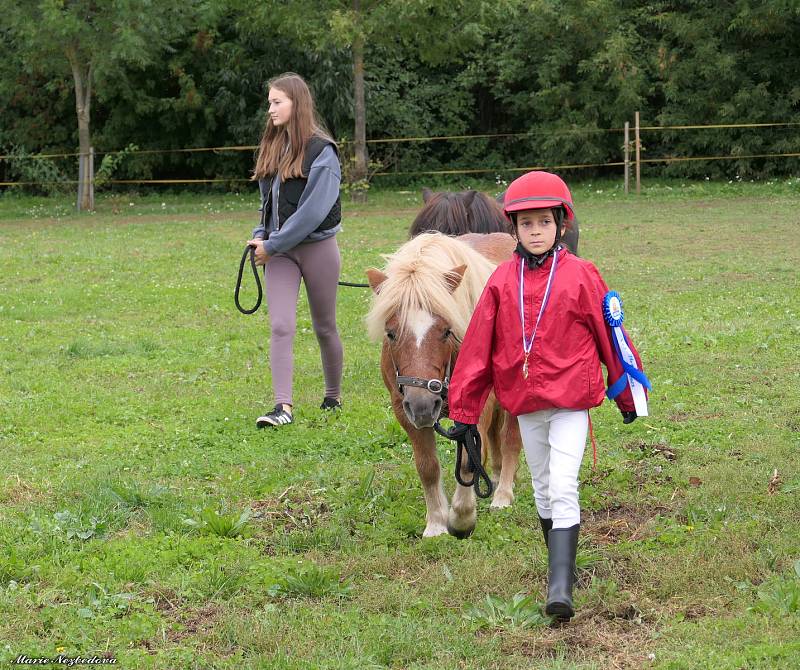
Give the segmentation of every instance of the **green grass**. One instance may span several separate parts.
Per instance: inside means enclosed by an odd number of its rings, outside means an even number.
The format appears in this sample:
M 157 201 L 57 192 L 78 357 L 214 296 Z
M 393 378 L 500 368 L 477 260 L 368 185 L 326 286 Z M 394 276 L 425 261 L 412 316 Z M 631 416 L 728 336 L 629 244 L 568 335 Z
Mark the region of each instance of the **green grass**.
M 365 289 L 340 289 L 339 323 L 345 349 L 344 412 L 331 417 L 318 409 L 323 391 L 319 358 L 305 297 L 301 292 L 296 345 L 296 423 L 279 431 L 255 431 L 254 418 L 271 404 L 266 313 L 246 318 L 235 311 L 232 298 L 237 262 L 256 219 L 256 196 L 103 195 L 94 214 L 74 214 L 69 200 L 0 196 L 0 663 L 27 656 L 112 654 L 126 668 L 730 668 L 793 668 L 800 653 L 800 518 L 800 401 L 797 348 L 800 337 L 798 180 L 769 183 L 649 183 L 642 197 L 625 196 L 615 182 L 580 183 L 573 189 L 581 224 L 581 253 L 598 265 L 610 286 L 623 294 L 629 328 L 654 384 L 650 416 L 626 427 L 610 403 L 592 412 L 598 447 L 598 468 L 585 458 L 581 491 L 584 512 L 576 619 L 568 627 L 550 628 L 537 609 L 545 595 L 546 557 L 524 462 L 519 472 L 515 507 L 494 514 L 481 502 L 477 530 L 469 540 L 423 539 L 424 505 L 407 438 L 394 419 L 378 373 L 379 345 L 366 340 L 363 323 L 370 296 Z M 363 281 L 363 271 L 400 244 L 420 202 L 416 192 L 374 192 L 365 207 L 345 203 L 345 229 L 340 235 L 344 280 Z M 440 453 L 452 492 L 453 450 L 441 440 Z M 495 192 L 498 185 L 463 182 Z

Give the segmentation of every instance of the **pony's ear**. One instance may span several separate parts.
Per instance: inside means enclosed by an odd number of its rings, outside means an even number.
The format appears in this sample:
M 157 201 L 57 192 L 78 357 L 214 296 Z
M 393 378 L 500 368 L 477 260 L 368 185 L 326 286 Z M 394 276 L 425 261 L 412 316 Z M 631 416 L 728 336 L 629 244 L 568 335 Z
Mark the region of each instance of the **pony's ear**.
M 422 192 L 422 194 L 423 202 L 427 204 L 430 199 L 434 194 L 432 190 L 426 187 L 423 187 Z
M 468 208 L 472 206 L 474 200 L 478 193 L 476 190 L 469 190 L 465 191 L 463 198 L 463 203 L 464 207 Z
M 374 293 L 378 293 L 383 282 L 386 281 L 387 277 L 383 272 L 375 268 L 366 269 L 366 273 L 368 280 L 368 282 Z
M 467 268 L 467 264 L 462 264 L 462 265 L 455 267 L 445 274 L 445 279 L 449 292 L 453 293 L 460 284 L 463 278 L 463 276 Z

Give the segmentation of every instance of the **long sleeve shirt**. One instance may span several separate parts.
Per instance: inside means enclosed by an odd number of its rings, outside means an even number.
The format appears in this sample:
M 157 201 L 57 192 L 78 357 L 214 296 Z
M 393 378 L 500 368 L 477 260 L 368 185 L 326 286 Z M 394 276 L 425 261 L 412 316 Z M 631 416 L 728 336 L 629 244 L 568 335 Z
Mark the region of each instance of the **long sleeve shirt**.
M 328 214 L 338 198 L 341 180 L 341 169 L 337 155 L 331 146 L 326 146 L 310 167 L 305 188 L 298 202 L 296 211 L 284 221 L 278 222 L 278 206 L 281 183 L 279 176 L 272 180 L 271 206 L 269 226 L 270 234 L 267 240 L 267 230 L 262 224 L 253 230 L 253 239 L 264 239 L 263 246 L 268 256 L 288 251 L 301 243 L 319 241 L 332 236 L 341 230 L 341 225 L 322 231 L 315 231 Z
M 552 284 L 550 298 L 542 315 L 529 356 L 527 378 L 523 375 L 524 353 L 519 305 L 519 256 L 500 265 L 490 278 L 477 304 L 460 349 L 448 392 L 449 418 L 465 423 L 477 423 L 488 394 L 493 389 L 500 404 L 513 415 L 521 415 L 544 409 L 586 409 L 600 405 L 606 395 L 601 363 L 606 367 L 609 386 L 624 373 L 614 347 L 611 329 L 603 319 L 602 302 L 608 287 L 593 264 L 561 249 Z M 549 272 L 553 261 L 552 257 L 539 268 L 524 270 L 524 297 L 526 336 L 530 336 L 542 303 Z M 614 399 L 622 411 L 634 411 L 631 389 L 627 388 Z M 637 365 L 641 370 L 641 359 L 631 343 Z

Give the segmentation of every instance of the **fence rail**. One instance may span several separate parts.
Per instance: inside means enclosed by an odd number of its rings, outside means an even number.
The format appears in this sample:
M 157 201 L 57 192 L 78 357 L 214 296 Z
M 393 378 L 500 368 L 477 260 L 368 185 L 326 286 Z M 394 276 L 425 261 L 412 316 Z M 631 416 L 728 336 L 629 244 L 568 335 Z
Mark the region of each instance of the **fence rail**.
M 373 173 L 373 177 L 400 176 L 468 175 L 512 173 L 543 169 L 563 170 L 625 167 L 627 187 L 627 172 L 631 164 L 635 165 L 638 173 L 641 165 L 646 164 L 774 158 L 800 158 L 800 152 L 792 152 L 703 156 L 666 156 L 650 158 L 641 158 L 637 150 L 637 161 L 629 161 L 625 152 L 625 160 L 596 163 L 546 164 L 512 167 L 472 168 L 406 171 L 381 171 Z M 368 144 L 395 144 L 503 138 L 533 138 L 544 135 L 553 136 L 585 135 L 596 133 L 624 133 L 626 128 L 568 128 L 560 130 L 538 130 L 516 133 L 495 133 L 420 137 L 378 138 L 367 140 Z M 800 128 L 800 122 L 777 122 L 773 123 L 743 123 L 692 125 L 646 126 L 635 125 L 633 129 L 638 131 L 637 140 L 630 141 L 625 139 L 622 150 L 634 148 L 641 150 L 641 134 L 671 131 L 731 129 Z M 217 178 L 159 179 L 108 179 L 103 183 L 121 185 L 171 185 L 188 184 L 243 183 L 251 180 L 244 177 Z M 215 153 L 255 151 L 259 145 L 233 145 L 229 146 L 124 150 L 129 155 L 211 152 Z M 0 161 L 41 160 L 80 157 L 80 152 L 22 155 L 0 154 Z M 57 181 L 1 181 L 0 187 L 50 185 L 59 184 L 73 185 L 79 184 L 79 180 L 61 180 Z M 95 151 L 96 156 L 118 155 L 124 151 Z M 339 143 L 346 145 L 352 143 L 346 140 Z

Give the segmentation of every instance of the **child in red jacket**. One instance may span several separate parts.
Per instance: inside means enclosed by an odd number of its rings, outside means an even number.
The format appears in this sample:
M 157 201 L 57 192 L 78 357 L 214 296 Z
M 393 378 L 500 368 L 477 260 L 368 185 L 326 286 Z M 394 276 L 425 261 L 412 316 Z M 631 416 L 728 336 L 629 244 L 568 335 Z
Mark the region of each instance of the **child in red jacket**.
M 610 291 L 593 264 L 570 253 L 559 243 L 565 226 L 574 217 L 571 193 L 558 175 L 537 171 L 525 174 L 509 185 L 503 209 L 514 225 L 518 245 L 513 259 L 498 266 L 486 285 L 464 338 L 448 392 L 449 416 L 458 424 L 476 424 L 491 389 L 504 408 L 518 417 L 524 449 L 533 480 L 535 500 L 548 550 L 548 592 L 546 613 L 566 621 L 574 615 L 572 592 L 580 519 L 578 476 L 588 430 L 588 409 L 600 405 L 607 394 L 600 365 L 608 368 L 609 396 L 616 400 L 626 424 L 647 413 L 645 386 L 650 388 L 637 353 L 621 326 L 622 312 L 618 294 Z

